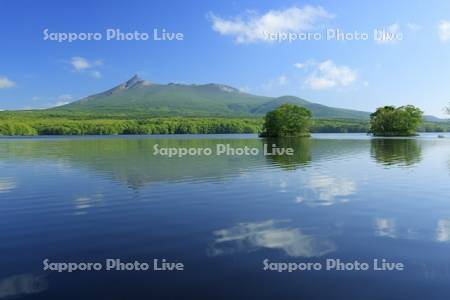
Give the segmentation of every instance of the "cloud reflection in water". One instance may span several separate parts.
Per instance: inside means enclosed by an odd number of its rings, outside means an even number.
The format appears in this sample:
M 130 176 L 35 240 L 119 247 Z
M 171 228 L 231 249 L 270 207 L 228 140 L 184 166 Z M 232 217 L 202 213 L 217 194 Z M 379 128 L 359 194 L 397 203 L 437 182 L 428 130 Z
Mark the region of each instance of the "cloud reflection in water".
M 0 177 L 0 193 L 3 193 L 8 192 L 16 188 L 17 187 L 17 183 L 15 179 L 14 178 L 4 177 Z
M 48 287 L 48 281 L 45 275 L 23 274 L 18 275 L 14 275 L 0 280 L 0 299 L 7 299 L 19 297 L 27 295 L 39 293 L 45 291 Z
M 349 201 L 348 197 L 356 192 L 356 185 L 354 181 L 344 178 L 337 178 L 325 175 L 313 175 L 307 179 L 303 186 L 301 193 L 295 200 L 296 203 L 305 203 L 311 206 L 329 206 L 338 203 L 344 203 Z
M 436 241 L 441 242 L 446 242 L 450 241 L 450 219 L 440 219 L 438 221 L 436 233 Z
M 280 223 L 289 221 L 266 220 L 262 222 L 244 223 L 240 223 L 235 226 L 225 229 L 214 231 L 215 240 L 208 250 L 208 253 L 213 256 L 219 255 L 230 254 L 242 251 L 254 251 L 260 248 L 277 249 L 284 251 L 286 255 L 294 257 L 318 257 L 336 250 L 336 246 L 332 241 L 320 239 L 311 235 L 305 234 L 297 228 L 281 227 Z

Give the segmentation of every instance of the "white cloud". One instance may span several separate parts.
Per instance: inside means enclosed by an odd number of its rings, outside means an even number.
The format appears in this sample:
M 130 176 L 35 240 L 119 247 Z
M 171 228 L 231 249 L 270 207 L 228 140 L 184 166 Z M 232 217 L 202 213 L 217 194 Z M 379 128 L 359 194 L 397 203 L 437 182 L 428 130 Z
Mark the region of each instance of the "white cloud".
M 407 28 L 411 30 L 412 31 L 416 31 L 421 29 L 421 26 L 420 25 L 415 23 L 410 22 L 406 24 Z
M 397 42 L 402 39 L 403 39 L 403 34 L 401 31 L 400 26 L 397 22 L 386 27 L 382 30 L 383 34 L 375 39 L 376 44 L 393 44 Z
M 98 79 L 102 78 L 102 74 L 96 69 L 104 64 L 102 60 L 89 60 L 85 58 L 76 56 L 78 57 L 72 57 L 69 62 L 69 64 L 73 67 L 74 71 L 81 72 L 89 72 L 86 74 L 88 74 L 93 77 Z
M 5 76 L 1 76 L 0 74 L 0 89 L 5 88 L 10 88 L 15 86 L 16 85 L 15 82 L 9 79 Z
M 299 69 L 304 69 L 308 67 L 312 66 L 316 64 L 314 60 L 310 59 L 311 60 L 308 60 L 302 63 L 295 63 L 294 66 L 295 67 Z
M 91 67 L 90 63 L 84 58 L 80 57 L 72 57 L 71 61 L 70 62 L 76 71 L 77 70 L 82 70 L 87 69 Z
M 254 13 L 248 13 L 243 17 L 236 17 L 229 19 L 224 19 L 211 13 L 209 17 L 212 23 L 212 29 L 220 34 L 233 36 L 237 43 L 268 42 L 273 42 L 273 40 L 267 38 L 267 34 L 295 32 L 296 33 L 306 32 L 317 27 L 319 22 L 334 17 L 320 6 L 306 6 L 301 8 L 294 6 L 283 10 L 271 10 L 261 15 Z
M 347 66 L 343 65 L 337 65 L 331 60 L 327 60 L 320 63 L 315 64 L 315 68 L 313 71 L 305 81 L 304 83 L 306 87 L 313 89 L 327 89 L 337 87 L 344 87 L 349 85 L 356 81 L 357 75 L 356 71 Z
M 445 42 L 450 41 L 450 21 L 444 20 L 443 20 L 439 23 L 438 27 L 438 31 L 439 37 L 442 42 Z
M 81 71 L 103 65 L 103 62 L 100 60 L 90 61 L 85 58 L 81 57 L 72 57 L 70 61 L 70 63 L 76 71 Z

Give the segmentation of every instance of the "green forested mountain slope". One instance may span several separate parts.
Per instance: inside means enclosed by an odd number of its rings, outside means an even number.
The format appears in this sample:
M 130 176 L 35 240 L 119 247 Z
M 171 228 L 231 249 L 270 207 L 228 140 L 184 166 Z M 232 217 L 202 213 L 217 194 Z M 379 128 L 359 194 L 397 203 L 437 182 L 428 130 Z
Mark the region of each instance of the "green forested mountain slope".
M 311 110 L 315 118 L 365 119 L 369 118 L 369 113 L 360 111 L 336 108 L 310 102 L 294 96 L 286 96 L 275 98 L 254 95 L 242 92 L 232 87 L 219 84 L 190 85 L 182 84 L 154 84 L 134 76 L 130 80 L 107 91 L 87 97 L 75 102 L 47 110 L 51 112 L 60 112 L 119 113 L 131 114 L 136 113 L 157 116 L 190 116 L 255 117 L 260 116 L 284 103 L 291 103 L 306 107 Z

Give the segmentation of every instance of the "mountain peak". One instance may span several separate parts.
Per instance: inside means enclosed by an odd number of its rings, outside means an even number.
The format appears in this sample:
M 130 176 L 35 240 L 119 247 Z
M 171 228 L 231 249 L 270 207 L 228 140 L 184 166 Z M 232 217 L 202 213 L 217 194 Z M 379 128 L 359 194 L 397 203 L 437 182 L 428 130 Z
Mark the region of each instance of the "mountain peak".
M 210 83 L 205 85 L 206 86 L 212 87 L 218 89 L 223 92 L 232 93 L 238 93 L 239 91 L 239 90 L 233 87 L 227 85 L 214 83 Z
M 136 73 L 132 78 L 125 82 L 124 87 L 126 89 L 130 88 L 137 84 L 138 83 L 143 81 Z
M 149 81 L 143 80 L 136 74 L 131 78 L 124 83 L 119 85 L 112 89 L 107 91 L 106 93 L 109 94 L 113 94 L 117 92 L 128 90 L 135 87 L 140 86 L 142 86 L 147 87 L 152 85 L 153 84 Z

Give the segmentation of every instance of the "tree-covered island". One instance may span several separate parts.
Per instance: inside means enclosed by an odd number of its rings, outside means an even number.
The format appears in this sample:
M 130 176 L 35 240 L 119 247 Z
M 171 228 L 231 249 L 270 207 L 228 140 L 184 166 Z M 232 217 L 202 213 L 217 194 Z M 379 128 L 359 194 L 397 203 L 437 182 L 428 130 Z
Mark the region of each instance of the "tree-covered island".
M 378 108 L 370 117 L 370 128 L 369 132 L 375 136 L 412 136 L 417 135 L 418 126 L 421 125 L 423 118 L 423 112 L 417 107 L 410 105 L 398 107 L 392 106 L 386 106 Z
M 273 110 L 267 113 L 264 119 L 263 130 L 260 134 L 261 137 L 306 137 L 310 136 L 310 131 L 312 115 L 308 109 L 292 104 L 284 104 Z

